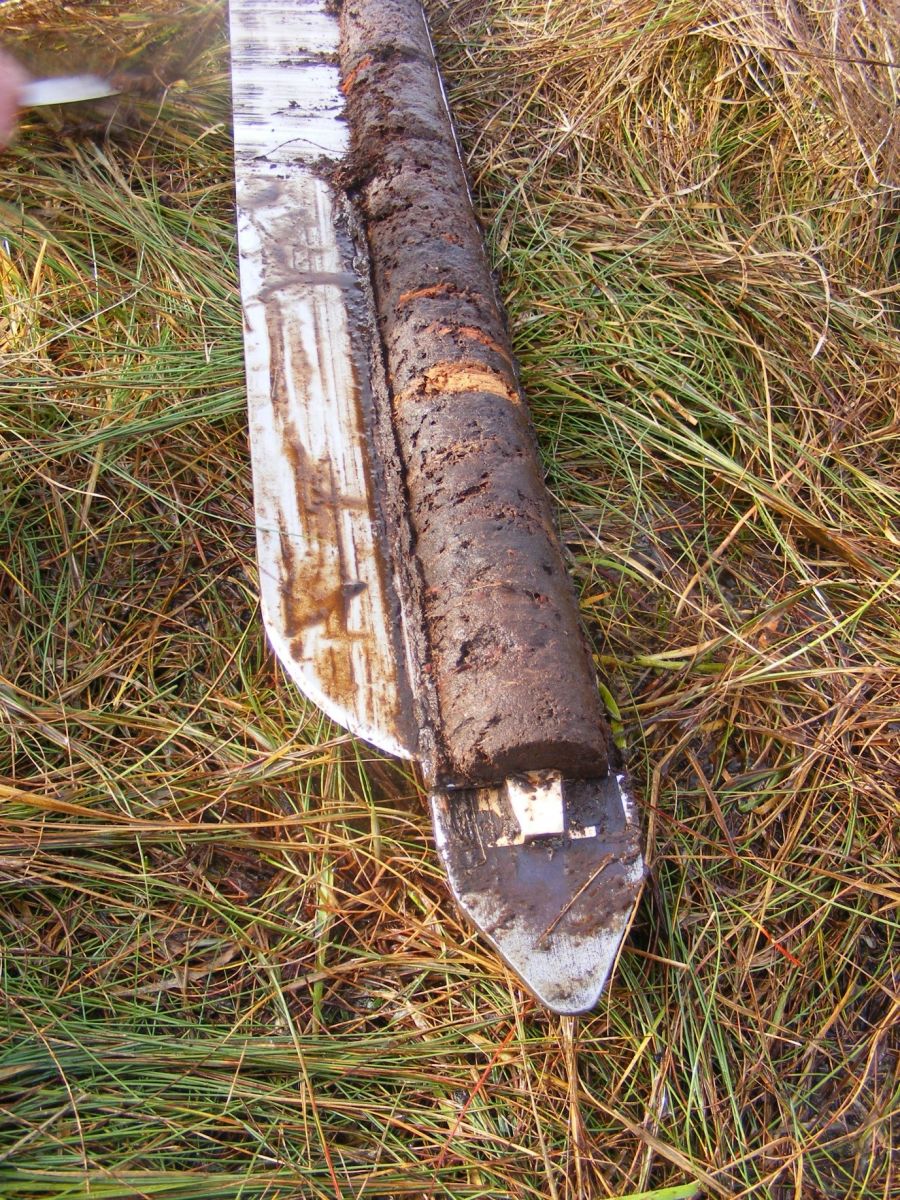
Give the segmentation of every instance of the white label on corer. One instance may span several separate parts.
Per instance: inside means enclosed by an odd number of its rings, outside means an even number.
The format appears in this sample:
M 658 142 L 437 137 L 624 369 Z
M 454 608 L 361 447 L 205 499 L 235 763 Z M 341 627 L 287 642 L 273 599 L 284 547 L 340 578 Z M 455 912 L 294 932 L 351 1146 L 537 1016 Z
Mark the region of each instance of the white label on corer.
M 562 773 L 545 771 L 507 778 L 504 784 L 506 796 L 519 825 L 523 839 L 563 834 L 565 830 L 565 811 L 562 786 L 563 778 Z

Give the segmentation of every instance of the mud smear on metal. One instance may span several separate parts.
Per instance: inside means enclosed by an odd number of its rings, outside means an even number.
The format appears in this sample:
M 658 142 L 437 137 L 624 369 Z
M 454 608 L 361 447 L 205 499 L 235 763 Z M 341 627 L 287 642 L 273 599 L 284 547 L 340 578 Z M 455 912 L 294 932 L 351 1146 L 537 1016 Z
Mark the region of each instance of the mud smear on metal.
M 390 604 L 384 557 L 374 551 L 368 564 L 359 559 L 368 549 L 357 535 L 357 521 L 371 521 L 377 510 L 377 490 L 372 483 L 372 466 L 365 451 L 371 440 L 372 410 L 364 332 L 358 323 L 348 322 L 353 426 L 359 431 L 359 457 L 364 470 L 355 482 L 364 484 L 362 495 L 343 491 L 330 446 L 314 460 L 307 452 L 296 406 L 296 391 L 309 392 L 314 378 L 321 378 L 328 368 L 321 356 L 322 342 L 317 339 L 316 348 L 320 353 L 314 366 L 306 360 L 303 341 L 284 302 L 286 289 L 277 283 L 259 295 L 265 305 L 270 351 L 270 394 L 274 419 L 295 484 L 296 511 L 305 518 L 306 537 L 302 552 L 283 525 L 279 532 L 284 570 L 279 581 L 281 623 L 295 660 L 308 660 L 332 698 L 350 710 L 358 694 L 374 685 L 368 650 L 369 622 L 355 618 L 354 608 L 367 604 L 369 570 L 376 571 L 386 603 Z M 335 288 L 342 294 L 345 311 L 350 318 L 359 305 L 357 277 L 349 272 L 292 272 L 294 282 L 308 285 L 312 289 Z M 277 256 L 288 273 L 290 251 L 273 245 L 266 272 L 267 279 L 273 276 L 271 257 Z M 396 629 L 400 617 L 394 604 L 389 620 Z M 353 654 L 360 642 L 363 654 Z

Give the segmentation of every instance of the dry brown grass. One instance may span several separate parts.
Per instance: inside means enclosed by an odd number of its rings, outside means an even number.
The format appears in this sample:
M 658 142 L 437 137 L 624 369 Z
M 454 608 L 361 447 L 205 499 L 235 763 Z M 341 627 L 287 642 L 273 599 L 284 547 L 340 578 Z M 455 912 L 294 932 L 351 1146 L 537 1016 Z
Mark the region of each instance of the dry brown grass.
M 564 1022 L 546 1015 L 459 922 L 435 863 L 416 780 L 326 723 L 286 682 L 266 649 L 258 620 L 234 250 L 223 13 L 219 2 L 77 3 L 5 4 L 3 39 L 48 69 L 128 67 L 135 85 L 126 103 L 25 125 L 16 151 L 1 162 L 0 345 L 3 504 L 0 564 L 0 867 L 4 1033 L 0 1062 L 0 1195 L 11 1197 L 625 1197 L 883 1198 L 897 1194 L 897 851 L 900 520 L 896 311 L 896 21 L 886 6 L 570 0 L 431 4 L 432 16 L 589 623 L 618 708 L 617 728 L 643 796 L 652 876 L 613 987 L 593 1018 Z

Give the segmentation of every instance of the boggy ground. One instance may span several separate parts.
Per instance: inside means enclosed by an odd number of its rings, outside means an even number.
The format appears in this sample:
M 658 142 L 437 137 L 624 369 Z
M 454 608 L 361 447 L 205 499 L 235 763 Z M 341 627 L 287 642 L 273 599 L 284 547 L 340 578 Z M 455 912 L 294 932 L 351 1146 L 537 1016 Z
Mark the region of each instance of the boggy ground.
M 15 151 L 2 159 L 2 515 L 0 761 L 3 1008 L 0 1188 L 6 1197 L 244 1196 L 887 1197 L 896 1192 L 897 1012 L 898 573 L 896 251 L 895 22 L 886 6 L 680 2 L 431 4 L 433 25 L 589 630 L 610 689 L 606 701 L 643 798 L 651 877 L 613 986 L 593 1018 L 563 1023 L 538 1008 L 457 920 L 435 862 L 416 780 L 327 724 L 287 683 L 266 649 L 258 619 L 235 264 L 223 7 L 216 3 L 78 4 L 4 4 L 1 39 L 47 69 L 128 69 L 139 84 L 125 105 L 26 121 Z

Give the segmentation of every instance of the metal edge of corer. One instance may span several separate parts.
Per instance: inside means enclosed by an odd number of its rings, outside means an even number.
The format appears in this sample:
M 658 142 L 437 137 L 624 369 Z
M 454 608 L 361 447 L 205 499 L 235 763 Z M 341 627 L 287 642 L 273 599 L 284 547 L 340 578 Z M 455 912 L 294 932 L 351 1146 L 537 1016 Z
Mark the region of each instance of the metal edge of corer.
M 433 790 L 430 797 L 437 845 L 457 903 L 542 1003 L 560 1014 L 579 1014 L 594 1008 L 607 982 L 630 923 L 644 876 L 639 824 L 625 774 L 610 772 L 605 779 L 567 780 L 558 772 L 538 772 L 506 779 L 497 787 L 455 791 Z

